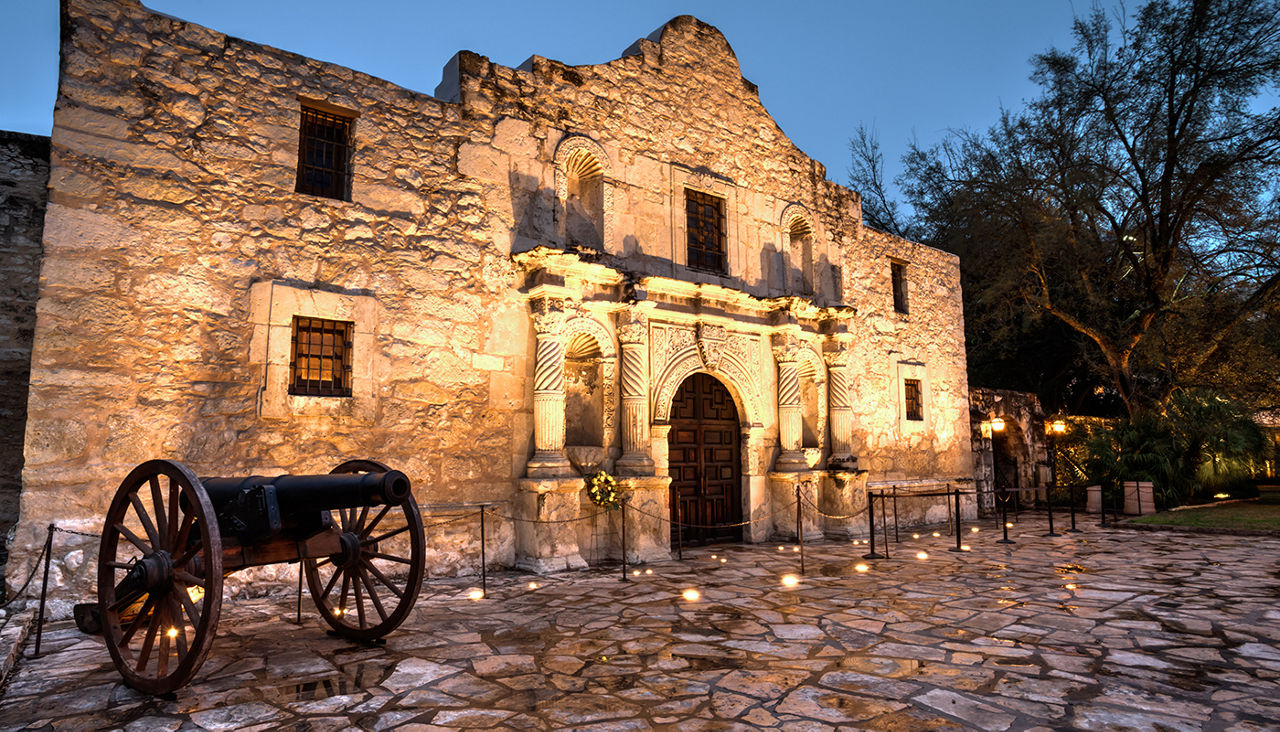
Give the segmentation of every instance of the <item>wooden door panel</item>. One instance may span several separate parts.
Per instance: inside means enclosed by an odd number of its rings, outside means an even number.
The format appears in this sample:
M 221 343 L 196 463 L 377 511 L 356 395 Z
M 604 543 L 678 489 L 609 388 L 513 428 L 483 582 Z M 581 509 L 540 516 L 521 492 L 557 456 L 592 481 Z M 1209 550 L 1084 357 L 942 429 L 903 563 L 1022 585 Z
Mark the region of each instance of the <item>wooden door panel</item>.
M 672 409 L 672 428 L 669 439 L 669 453 L 673 518 L 677 514 L 684 523 L 711 525 L 739 523 L 742 519 L 739 437 L 740 428 L 732 398 L 725 387 L 712 376 L 697 373 L 685 381 L 677 392 Z M 726 528 L 688 528 L 683 531 L 683 542 L 693 544 L 741 540 L 741 527 Z M 673 543 L 678 538 L 673 530 Z

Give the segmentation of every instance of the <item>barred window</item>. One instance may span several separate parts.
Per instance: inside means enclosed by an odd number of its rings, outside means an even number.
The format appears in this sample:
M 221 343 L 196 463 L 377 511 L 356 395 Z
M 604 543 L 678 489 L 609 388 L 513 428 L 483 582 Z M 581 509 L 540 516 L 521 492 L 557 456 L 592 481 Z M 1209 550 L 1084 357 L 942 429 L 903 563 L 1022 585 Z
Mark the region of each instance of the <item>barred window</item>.
M 352 123 L 351 118 L 303 106 L 301 112 L 297 183 L 296 192 L 349 201 L 349 153 Z
M 904 379 L 904 388 L 905 414 L 907 420 L 919 421 L 923 421 L 923 415 L 921 381 L 918 379 Z
M 685 194 L 687 221 L 688 253 L 688 267 L 723 273 L 727 272 L 725 250 L 725 224 L 724 199 L 687 188 Z
M 901 262 L 891 262 L 891 275 L 894 305 L 894 309 L 897 313 L 908 314 L 908 309 L 906 269 L 907 265 Z
M 350 322 L 298 316 L 293 318 L 291 357 L 291 376 L 289 393 L 295 395 L 351 397 L 352 345 L 354 323 Z

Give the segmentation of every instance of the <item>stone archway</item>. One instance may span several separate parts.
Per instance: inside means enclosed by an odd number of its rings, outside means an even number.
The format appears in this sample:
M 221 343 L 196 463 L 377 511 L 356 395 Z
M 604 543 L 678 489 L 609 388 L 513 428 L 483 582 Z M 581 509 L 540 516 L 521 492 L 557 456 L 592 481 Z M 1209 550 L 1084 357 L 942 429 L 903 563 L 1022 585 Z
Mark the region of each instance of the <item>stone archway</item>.
M 668 441 L 671 517 L 681 523 L 696 524 L 700 527 L 681 529 L 678 536 L 673 527 L 672 541 L 687 544 L 700 544 L 740 541 L 744 535 L 741 526 L 714 529 L 702 527 L 741 523 L 743 515 L 742 470 L 740 438 L 741 426 L 734 400 L 726 386 L 708 373 L 695 373 L 684 380 L 677 390 L 671 406 Z

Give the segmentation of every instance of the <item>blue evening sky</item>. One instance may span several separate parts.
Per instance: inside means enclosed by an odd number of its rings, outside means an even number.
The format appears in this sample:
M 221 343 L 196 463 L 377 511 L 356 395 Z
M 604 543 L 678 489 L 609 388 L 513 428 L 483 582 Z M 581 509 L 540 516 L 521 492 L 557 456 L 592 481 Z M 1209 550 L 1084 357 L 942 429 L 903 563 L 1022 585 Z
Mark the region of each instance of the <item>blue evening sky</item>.
M 380 0 L 146 0 L 148 7 L 225 33 L 360 70 L 414 90 L 432 93 L 445 63 L 461 48 L 513 67 L 534 54 L 573 64 L 601 63 L 618 57 L 623 49 L 678 14 L 692 14 L 720 29 L 735 50 L 745 77 L 757 84 L 766 107 L 799 148 L 826 165 L 831 180 L 847 181 L 849 137 L 860 122 L 878 129 L 891 178 L 908 139 L 934 143 L 950 128 L 984 129 L 996 120 L 1000 104 L 1015 107 L 1036 92 L 1029 80 L 1029 57 L 1052 46 L 1069 46 L 1072 15 L 1091 8 L 1084 0 L 874 0 L 762 2 L 755 0 L 651 0 L 647 2 L 549 2 Z M 56 88 L 58 27 L 58 0 L 0 0 L 0 129 L 49 135 Z

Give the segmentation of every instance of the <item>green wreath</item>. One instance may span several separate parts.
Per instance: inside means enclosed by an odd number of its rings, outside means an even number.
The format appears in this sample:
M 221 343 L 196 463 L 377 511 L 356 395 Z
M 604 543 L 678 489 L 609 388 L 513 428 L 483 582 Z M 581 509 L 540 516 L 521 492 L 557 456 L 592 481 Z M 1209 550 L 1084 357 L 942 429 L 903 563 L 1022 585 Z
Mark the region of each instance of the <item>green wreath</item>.
M 586 478 L 586 486 L 590 500 L 595 504 L 609 510 L 617 509 L 621 503 L 621 493 L 616 479 L 608 473 L 602 470 Z

